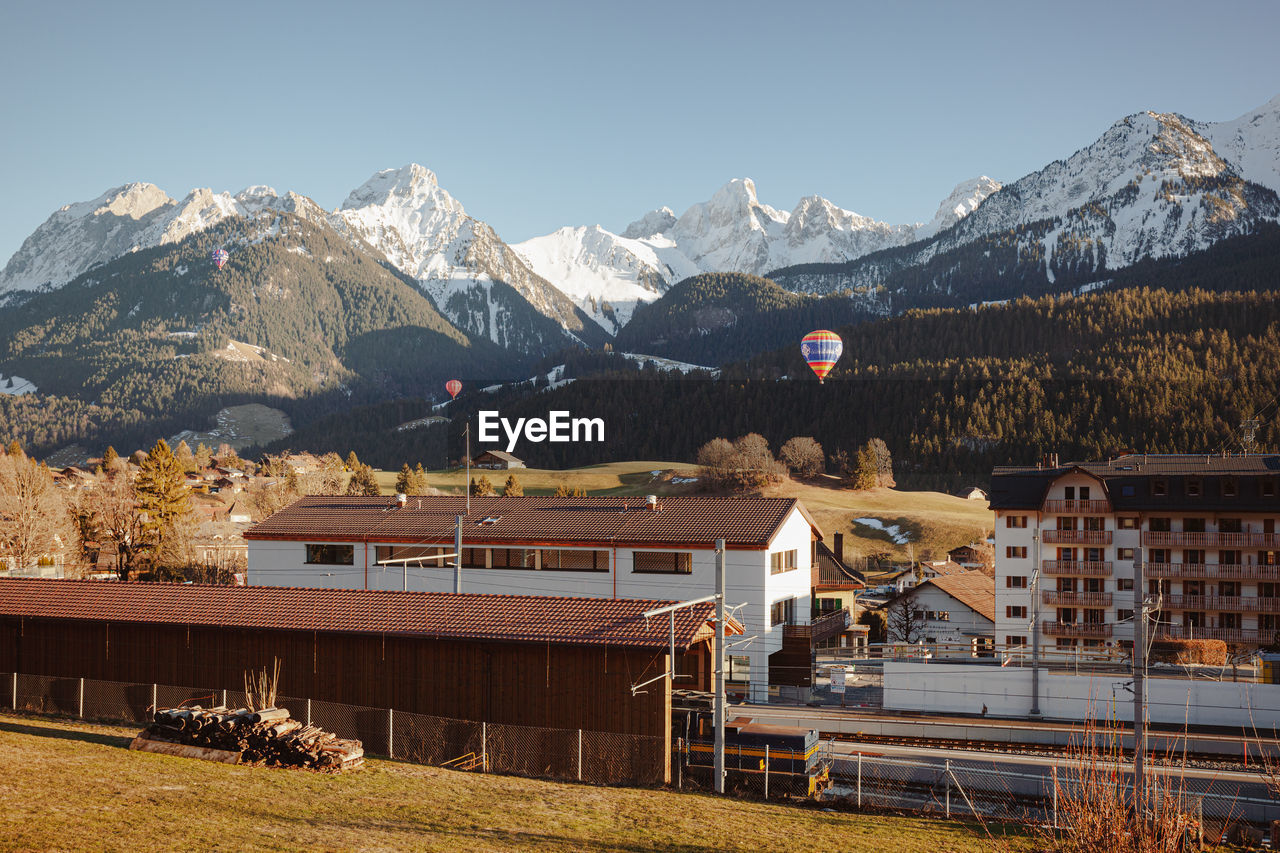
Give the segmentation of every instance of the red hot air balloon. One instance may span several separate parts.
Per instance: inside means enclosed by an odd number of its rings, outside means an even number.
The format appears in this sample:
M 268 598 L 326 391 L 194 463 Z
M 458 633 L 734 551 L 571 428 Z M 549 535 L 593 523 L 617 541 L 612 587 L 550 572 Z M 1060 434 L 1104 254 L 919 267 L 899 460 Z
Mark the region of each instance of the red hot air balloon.
M 451 398 L 455 398 L 462 388 L 462 383 L 456 379 L 454 380 L 450 380 L 445 384 L 446 390 L 450 393 Z
M 802 355 L 821 383 L 839 359 L 843 348 L 841 338 L 833 332 L 826 330 L 816 330 L 803 337 L 801 344 L 801 351 Z
M 218 269 L 221 269 L 227 261 L 229 257 L 229 253 L 225 250 L 221 248 L 216 248 L 211 254 L 211 258 L 216 265 Z

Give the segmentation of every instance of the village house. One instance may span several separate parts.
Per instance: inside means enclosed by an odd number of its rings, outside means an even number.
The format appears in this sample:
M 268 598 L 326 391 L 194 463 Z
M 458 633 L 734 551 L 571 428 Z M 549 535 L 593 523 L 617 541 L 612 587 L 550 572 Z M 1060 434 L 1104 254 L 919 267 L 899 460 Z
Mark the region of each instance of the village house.
M 754 701 L 767 699 L 769 684 L 809 685 L 813 644 L 825 639 L 813 626 L 811 573 L 820 533 L 812 517 L 798 500 L 778 498 L 636 498 L 472 497 L 470 504 L 461 496 L 399 497 L 305 497 L 247 531 L 249 585 L 449 592 L 455 590 L 455 572 L 461 575 L 462 592 L 615 598 L 698 598 L 715 593 L 716 540 L 725 539 L 727 600 L 750 641 L 730 650 L 730 679 L 741 683 Z M 454 569 L 455 518 L 463 514 L 461 570 Z M 847 624 L 843 615 L 822 627 L 838 634 Z

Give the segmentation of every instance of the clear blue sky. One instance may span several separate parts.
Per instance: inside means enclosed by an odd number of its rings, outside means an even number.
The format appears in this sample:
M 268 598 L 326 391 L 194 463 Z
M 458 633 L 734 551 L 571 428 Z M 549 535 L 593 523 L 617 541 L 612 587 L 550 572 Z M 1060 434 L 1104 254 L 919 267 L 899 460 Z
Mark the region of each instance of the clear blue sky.
M 1201 121 L 1232 119 L 1280 93 L 1280 2 L 873 2 L 555 2 L 448 2 L 253 3 L 7 2 L 0 5 L 0 178 L 0 265 L 55 208 L 130 181 L 151 181 L 178 198 L 197 185 L 235 192 L 256 182 L 305 194 L 332 209 L 376 170 L 420 161 L 465 207 L 511 243 L 567 225 L 600 224 L 615 231 L 660 204 L 681 212 L 735 176 L 754 178 L 762 201 L 789 210 L 802 195 L 819 193 L 841 206 L 892 223 L 927 220 L 956 182 L 982 174 L 1010 181 L 1087 145 L 1117 119 L 1142 110 L 1176 111 Z

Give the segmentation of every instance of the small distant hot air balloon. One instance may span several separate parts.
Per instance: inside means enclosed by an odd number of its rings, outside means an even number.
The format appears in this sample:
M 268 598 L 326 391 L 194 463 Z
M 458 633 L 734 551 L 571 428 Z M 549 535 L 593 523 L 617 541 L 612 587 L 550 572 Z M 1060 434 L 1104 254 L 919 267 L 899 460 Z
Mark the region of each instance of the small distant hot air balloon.
M 211 258 L 219 270 L 223 267 L 229 258 L 229 253 L 225 250 L 221 248 L 217 248 L 211 252 Z
M 451 394 L 451 398 L 455 398 L 462 388 L 462 383 L 455 379 L 447 382 L 445 386 L 447 391 Z
M 843 347 L 841 338 L 833 332 L 826 330 L 817 330 L 806 335 L 802 340 L 800 349 L 803 357 L 822 383 L 841 355 Z

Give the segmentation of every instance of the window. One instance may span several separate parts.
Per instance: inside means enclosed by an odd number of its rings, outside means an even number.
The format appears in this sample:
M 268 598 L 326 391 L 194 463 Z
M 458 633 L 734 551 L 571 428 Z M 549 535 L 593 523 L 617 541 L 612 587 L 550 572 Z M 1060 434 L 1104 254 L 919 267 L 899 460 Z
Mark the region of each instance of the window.
M 1221 484 L 1221 489 L 1223 497 L 1236 497 L 1238 489 L 1236 481 L 1233 479 L 1228 478 L 1223 480 Z
M 1192 497 L 1199 497 L 1202 493 L 1202 481 L 1198 478 L 1188 478 L 1185 482 L 1185 487 L 1186 495 Z
M 793 624 L 795 616 L 795 598 L 787 598 L 773 603 L 770 612 L 770 624 L 774 626 L 782 625 Z
M 1006 588 L 1017 589 L 1026 589 L 1028 580 L 1027 576 L 1006 576 Z
M 777 574 L 794 570 L 798 567 L 798 552 L 795 548 L 787 551 L 778 552 L 771 554 L 770 573 Z
M 1241 518 L 1219 518 L 1218 527 L 1219 532 L 1238 533 L 1244 532 Z
M 1133 591 L 1133 577 L 1122 577 L 1124 576 L 1116 578 L 1116 587 L 1117 591 Z
M 496 569 L 536 569 L 538 553 L 537 549 L 509 548 L 491 548 L 490 553 L 490 567 Z
M 1241 584 L 1237 581 L 1219 581 L 1217 593 L 1219 597 L 1239 597 L 1241 593 Z
M 354 545 L 318 544 L 306 544 L 306 563 L 311 564 L 334 565 L 354 565 Z
M 1184 549 L 1183 554 L 1183 564 L 1190 564 L 1201 565 L 1205 563 L 1205 551 L 1202 549 Z
M 926 620 L 937 621 L 949 621 L 949 612 L 945 611 L 926 611 Z
M 1077 530 L 1077 518 L 1073 516 L 1060 516 L 1057 520 L 1057 529 L 1064 531 L 1072 531 Z
M 1079 497 L 1081 501 L 1086 501 L 1090 499 L 1090 487 L 1082 486 L 1079 490 Z
M 1164 479 L 1155 479 L 1151 481 L 1151 492 L 1154 497 L 1163 497 L 1167 495 L 1167 481 Z
M 1260 486 L 1261 495 L 1264 497 L 1275 497 L 1276 493 L 1276 485 L 1274 481 L 1263 481 Z
M 1167 532 L 1171 531 L 1171 519 L 1167 517 L 1151 517 L 1148 523 L 1148 530 L 1156 532 Z
M 1237 613 L 1218 613 L 1218 627 L 1225 629 L 1230 629 L 1237 630 L 1241 628 L 1241 614 Z
M 1027 557 L 1028 550 L 1027 546 L 1006 546 L 1006 557 L 1011 559 Z
M 1125 497 L 1134 497 L 1136 494 L 1136 487 L 1132 484 L 1123 484 L 1121 487 L 1121 495 Z
M 1239 550 L 1220 550 L 1218 562 L 1224 565 L 1240 565 L 1242 562 L 1242 552 Z
M 1006 528 L 1027 528 L 1027 516 L 1014 516 L 1006 516 Z
M 1131 620 L 1135 612 L 1131 609 L 1117 608 L 1116 615 L 1117 621 Z
M 1117 553 L 1116 555 L 1117 561 L 1133 561 L 1135 548 L 1128 547 L 1130 548 L 1117 548 Z
M 1206 528 L 1205 518 L 1201 517 L 1188 517 L 1183 519 L 1183 532 L 1205 532 Z
M 1027 645 L 1027 640 L 1026 636 L 1020 635 L 1009 635 L 1005 637 L 1005 644 L 1008 646 L 1023 646 Z
M 692 552 L 644 551 L 634 551 L 633 556 L 633 573 L 691 574 Z
M 443 558 L 438 555 L 453 553 L 453 547 L 448 548 L 432 546 L 380 546 L 375 546 L 375 561 L 380 564 L 390 560 L 398 561 L 385 567 L 388 568 L 400 568 L 404 565 L 403 561 L 410 560 L 408 565 L 416 567 L 421 566 L 453 566 L 453 558 Z
M 1117 518 L 1117 529 L 1124 530 L 1136 530 L 1139 526 L 1139 520 L 1137 517 L 1129 516 L 1122 516 Z
M 1006 606 L 1006 618 L 1013 619 L 1023 619 L 1027 617 L 1027 607 L 1024 605 L 1020 605 L 1016 606 Z
M 1065 486 L 1064 489 L 1064 496 L 1066 500 L 1070 501 L 1075 499 L 1075 487 L 1071 486 Z
M 742 656 L 730 655 L 728 658 L 728 664 L 726 674 L 726 680 L 733 682 L 747 682 L 750 680 L 749 675 L 750 656 Z
M 606 550 L 552 549 L 542 549 L 540 556 L 540 570 L 565 571 L 594 571 L 607 572 L 609 568 L 609 556 Z

